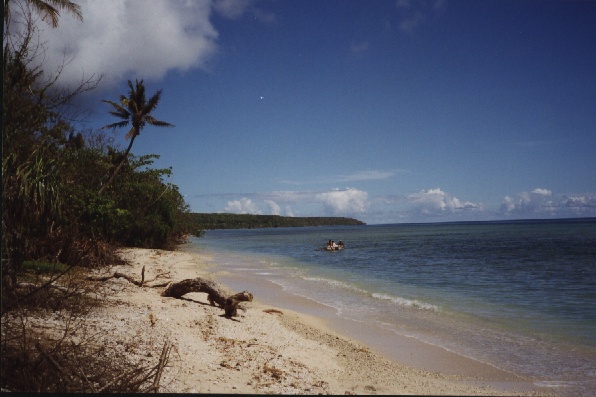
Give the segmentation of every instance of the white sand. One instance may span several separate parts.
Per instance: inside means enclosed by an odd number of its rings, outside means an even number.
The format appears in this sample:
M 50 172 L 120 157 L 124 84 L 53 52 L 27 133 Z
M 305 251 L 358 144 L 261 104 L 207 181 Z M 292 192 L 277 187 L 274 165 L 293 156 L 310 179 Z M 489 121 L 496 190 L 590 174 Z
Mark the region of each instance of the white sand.
M 404 357 L 415 356 L 417 351 L 432 358 L 425 363 L 435 362 L 435 367 L 425 371 L 424 366 L 392 362 L 365 346 L 331 331 L 320 319 L 283 309 L 269 313 L 263 310 L 276 308 L 259 303 L 258 291 L 251 291 L 256 298 L 239 317 L 232 319 L 222 318 L 223 310 L 209 305 L 204 293 L 189 293 L 182 299 L 164 298 L 160 295 L 164 288 L 138 287 L 123 279 L 110 279 L 102 284 L 110 290 L 110 303 L 92 316 L 87 325 L 109 343 L 115 343 L 134 358 L 156 361 L 167 338 L 174 344 L 169 366 L 164 371 L 160 392 L 191 393 L 218 393 L 349 394 L 495 395 L 547 395 L 548 389 L 538 389 L 529 381 L 440 349 L 428 347 L 424 352 L 419 346 L 410 346 L 404 340 Z M 160 273 L 171 272 L 165 280 L 178 281 L 189 278 L 209 277 L 210 257 L 191 253 L 138 249 L 124 249 L 121 254 L 130 264 L 112 268 L 107 274 L 117 271 L 140 278 L 141 268 L 146 266 L 146 280 Z

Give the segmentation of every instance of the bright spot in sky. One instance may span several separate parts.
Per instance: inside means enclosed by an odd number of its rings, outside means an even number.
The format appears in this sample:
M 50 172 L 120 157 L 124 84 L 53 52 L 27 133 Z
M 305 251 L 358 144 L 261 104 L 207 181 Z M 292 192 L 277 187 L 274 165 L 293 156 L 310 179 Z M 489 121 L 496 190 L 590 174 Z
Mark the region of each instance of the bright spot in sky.
M 260 96 L 260 99 L 263 100 L 265 98 L 262 96 Z

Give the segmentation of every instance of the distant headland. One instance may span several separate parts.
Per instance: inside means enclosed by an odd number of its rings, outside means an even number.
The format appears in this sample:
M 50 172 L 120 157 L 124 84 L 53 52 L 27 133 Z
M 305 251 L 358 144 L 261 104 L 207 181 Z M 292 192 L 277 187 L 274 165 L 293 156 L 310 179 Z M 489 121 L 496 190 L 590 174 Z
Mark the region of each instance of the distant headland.
M 192 224 L 203 230 L 230 229 L 269 228 L 292 227 L 327 226 L 362 225 L 367 224 L 354 218 L 340 217 L 291 217 L 275 215 L 234 214 L 232 213 L 190 213 L 188 215 Z

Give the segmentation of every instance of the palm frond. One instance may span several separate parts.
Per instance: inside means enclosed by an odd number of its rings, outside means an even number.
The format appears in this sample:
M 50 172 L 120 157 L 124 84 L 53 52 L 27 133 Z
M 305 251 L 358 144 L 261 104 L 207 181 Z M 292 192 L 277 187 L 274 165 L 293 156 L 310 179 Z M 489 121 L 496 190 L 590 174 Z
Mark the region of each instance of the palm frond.
M 145 88 L 143 84 L 143 80 L 140 81 L 136 80 L 136 87 L 135 89 L 131 91 L 130 97 L 135 103 L 137 107 L 137 112 L 139 108 L 140 109 L 144 108 L 146 103 L 145 92 Z
M 118 104 L 112 101 L 108 100 L 104 100 L 102 101 L 109 104 L 115 109 L 109 112 L 112 115 L 121 119 L 127 120 L 130 119 L 130 113 L 124 108 Z
M 124 110 L 111 111 L 108 113 L 116 117 L 123 119 L 130 119 L 130 115 L 129 112 L 123 109 Z
M 68 0 L 46 0 L 47 3 L 52 3 L 58 8 L 64 10 L 73 14 L 79 19 L 82 20 L 83 18 L 80 5 L 77 4 L 72 1 Z
M 130 123 L 128 122 L 130 121 L 127 120 L 123 121 L 111 124 L 105 126 L 100 128 L 100 130 L 109 129 L 121 128 L 126 126 Z
M 115 107 L 121 106 L 116 103 L 110 100 L 102 100 L 102 102 L 107 103 Z
M 146 106 L 145 107 L 145 114 L 150 114 L 157 106 L 161 97 L 162 90 L 158 90 L 149 100 Z
M 60 15 L 59 9 L 65 10 L 71 13 L 76 17 L 81 20 L 83 19 L 81 9 L 79 5 L 69 0 L 30 0 L 30 2 L 39 13 L 44 21 L 49 21 L 55 29 L 58 25 L 58 19 Z
M 165 121 L 161 121 L 156 119 L 152 116 L 146 116 L 144 119 L 146 122 L 154 126 L 163 127 L 174 127 L 174 125 L 166 122 Z

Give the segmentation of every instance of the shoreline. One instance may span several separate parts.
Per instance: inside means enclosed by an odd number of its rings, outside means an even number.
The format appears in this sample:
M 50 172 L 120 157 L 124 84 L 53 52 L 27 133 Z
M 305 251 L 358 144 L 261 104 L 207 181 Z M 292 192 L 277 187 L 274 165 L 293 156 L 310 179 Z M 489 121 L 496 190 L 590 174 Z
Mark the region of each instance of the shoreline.
M 460 356 L 456 357 L 434 347 L 424 353 L 438 364 L 436 368 L 426 367 L 405 357 L 399 361 L 383 356 L 377 347 L 363 344 L 349 332 L 338 332 L 337 324 L 328 321 L 316 311 L 326 310 L 305 298 L 295 300 L 285 296 L 282 304 L 269 302 L 264 295 L 283 292 L 264 285 L 251 285 L 235 290 L 235 282 L 225 283 L 235 276 L 219 270 L 208 253 L 185 252 L 183 248 L 176 251 L 164 251 L 149 249 L 125 248 L 119 254 L 129 263 L 111 269 L 138 277 L 144 265 L 148 280 L 158 274 L 169 272 L 169 282 L 198 277 L 215 279 L 225 291 L 236 292 L 247 290 L 255 295 L 254 301 L 246 304 L 247 310 L 234 319 L 226 319 L 221 308 L 210 306 L 205 293 L 190 293 L 179 299 L 161 297 L 162 288 L 140 288 L 122 279 L 112 279 L 102 284 L 110 290 L 108 305 L 95 313 L 91 319 L 94 331 L 104 330 L 104 338 L 121 345 L 132 359 L 146 360 L 157 356 L 165 340 L 172 341 L 175 351 L 162 379 L 162 392 L 185 393 L 304 394 L 397 394 L 454 395 L 556 395 L 551 388 L 538 387 L 529 381 Z M 421 346 L 400 341 L 404 346 L 404 356 L 421 355 Z
M 348 338 L 356 343 L 362 344 L 384 359 L 415 370 L 438 374 L 442 377 L 461 380 L 462 382 L 500 389 L 504 391 L 519 393 L 529 393 L 536 392 L 549 394 L 553 391 L 536 386 L 532 381 L 521 376 L 488 363 L 477 360 L 409 336 L 399 335 L 389 330 L 380 329 L 374 325 L 339 317 L 334 309 L 311 299 L 284 291 L 282 287 L 269 281 L 248 277 L 244 274 L 240 276 L 226 271 L 213 272 L 215 280 L 224 285 L 231 286 L 239 290 L 248 285 L 248 289 L 264 291 L 259 302 L 269 305 L 274 305 L 283 310 L 288 310 L 313 317 L 324 327 L 333 332 Z M 393 347 L 388 349 L 389 344 Z

